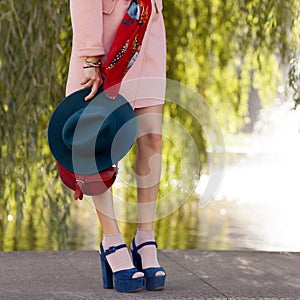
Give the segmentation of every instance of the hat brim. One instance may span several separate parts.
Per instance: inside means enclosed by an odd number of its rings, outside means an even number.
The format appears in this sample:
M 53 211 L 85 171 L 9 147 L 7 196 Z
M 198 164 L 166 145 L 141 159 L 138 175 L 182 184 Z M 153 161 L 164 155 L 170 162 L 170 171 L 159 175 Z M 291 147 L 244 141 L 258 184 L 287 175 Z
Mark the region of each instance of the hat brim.
M 109 99 L 103 92 L 103 88 L 100 87 L 95 97 L 90 102 L 83 99 L 91 92 L 90 88 L 77 91 L 68 96 L 62 100 L 54 111 L 49 122 L 48 129 L 48 140 L 50 149 L 54 157 L 63 167 L 72 172 L 78 174 L 92 174 L 103 171 L 119 161 L 126 155 L 132 146 L 136 138 L 137 128 L 136 116 L 131 106 L 125 98 L 119 95 L 113 100 Z M 92 156 L 81 156 L 70 149 L 64 142 L 62 133 L 65 122 L 76 112 L 83 109 L 85 110 L 89 105 L 89 109 L 101 109 L 104 114 L 108 116 L 113 112 L 119 123 L 124 125 L 120 127 L 112 144 L 101 152 Z

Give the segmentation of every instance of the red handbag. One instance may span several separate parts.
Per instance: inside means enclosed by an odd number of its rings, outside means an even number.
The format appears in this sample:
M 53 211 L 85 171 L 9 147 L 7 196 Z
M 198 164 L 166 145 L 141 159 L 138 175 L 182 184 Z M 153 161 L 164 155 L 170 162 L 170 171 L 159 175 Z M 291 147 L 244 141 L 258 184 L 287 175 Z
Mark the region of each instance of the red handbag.
M 101 172 L 95 174 L 83 175 L 75 174 L 69 171 L 62 166 L 56 161 L 58 168 L 59 174 L 61 179 L 66 186 L 75 191 L 74 196 L 75 200 L 79 199 L 82 200 L 83 194 L 92 196 L 102 194 L 111 187 L 115 180 L 118 172 L 118 167 L 115 165 Z

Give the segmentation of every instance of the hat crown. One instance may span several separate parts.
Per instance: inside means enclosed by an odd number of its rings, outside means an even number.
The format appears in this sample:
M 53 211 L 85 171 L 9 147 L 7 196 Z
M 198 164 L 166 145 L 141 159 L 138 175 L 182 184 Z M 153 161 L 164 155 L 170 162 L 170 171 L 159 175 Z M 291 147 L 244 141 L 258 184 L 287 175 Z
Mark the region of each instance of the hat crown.
M 124 157 L 131 147 L 136 137 L 137 129 L 137 122 L 135 113 L 130 105 L 125 98 L 119 95 L 113 100 L 107 98 L 103 91 L 101 86 L 92 101 L 85 101 L 84 98 L 90 93 L 90 89 L 84 89 L 77 91 L 63 99 L 56 108 L 51 117 L 48 128 L 48 139 L 50 148 L 52 153 L 61 166 L 69 171 L 78 174 L 95 174 L 104 170 L 110 167 Z
M 101 154 L 112 142 L 117 131 L 117 123 L 112 112 L 109 116 L 104 115 L 102 110 L 96 110 L 87 108 L 81 109 L 72 114 L 66 121 L 63 127 L 62 136 L 65 145 L 74 153 L 81 156 L 91 156 Z

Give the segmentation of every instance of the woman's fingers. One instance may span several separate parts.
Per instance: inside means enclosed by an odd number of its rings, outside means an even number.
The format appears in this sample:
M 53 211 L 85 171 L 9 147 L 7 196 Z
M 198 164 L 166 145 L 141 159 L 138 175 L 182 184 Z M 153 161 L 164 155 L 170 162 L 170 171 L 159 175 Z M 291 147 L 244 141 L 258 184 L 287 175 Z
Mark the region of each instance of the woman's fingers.
M 84 77 L 80 83 L 81 85 L 85 85 L 90 79 L 89 77 Z
M 81 86 L 82 84 L 83 88 L 91 88 L 91 92 L 85 98 L 86 101 L 90 100 L 94 97 L 97 92 L 99 87 L 102 83 L 103 81 L 99 68 L 88 68 L 84 69 L 84 75 L 85 75 L 82 81 L 81 82 Z
M 86 101 L 91 100 L 96 94 L 100 85 L 101 85 L 102 81 L 100 84 L 100 81 L 98 80 L 96 80 L 92 85 L 91 91 L 85 98 Z
M 95 80 L 89 79 L 86 80 L 81 83 L 82 87 L 83 88 L 87 88 L 92 86 Z

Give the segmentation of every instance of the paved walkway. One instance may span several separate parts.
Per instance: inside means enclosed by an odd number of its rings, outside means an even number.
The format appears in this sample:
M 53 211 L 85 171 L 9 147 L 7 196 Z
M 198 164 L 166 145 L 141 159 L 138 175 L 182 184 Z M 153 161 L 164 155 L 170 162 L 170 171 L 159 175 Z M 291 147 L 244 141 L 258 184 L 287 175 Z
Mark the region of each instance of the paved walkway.
M 279 298 L 300 299 L 300 253 L 277 253 L 242 251 L 235 251 L 161 250 L 159 254 L 160 260 L 167 272 L 167 278 L 166 287 L 163 291 L 151 292 L 145 290 L 132 294 L 117 293 L 113 290 L 106 290 L 102 288 L 100 278 L 99 257 L 97 251 L 69 251 L 47 252 L 0 252 L 0 300 L 19 299 L 41 300 L 56 299 L 101 299 L 105 300 L 112 299 L 151 299 L 155 300 L 166 299 L 178 299 L 237 298 L 270 298 L 275 299 Z

